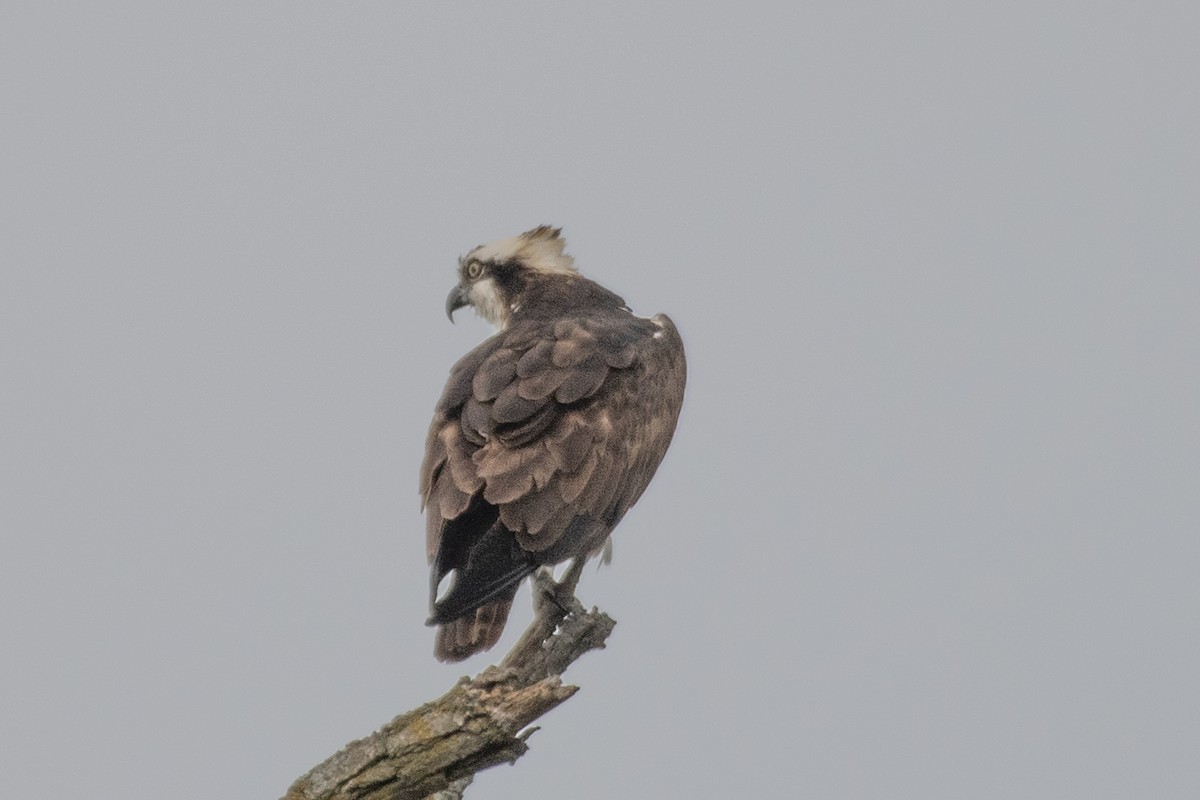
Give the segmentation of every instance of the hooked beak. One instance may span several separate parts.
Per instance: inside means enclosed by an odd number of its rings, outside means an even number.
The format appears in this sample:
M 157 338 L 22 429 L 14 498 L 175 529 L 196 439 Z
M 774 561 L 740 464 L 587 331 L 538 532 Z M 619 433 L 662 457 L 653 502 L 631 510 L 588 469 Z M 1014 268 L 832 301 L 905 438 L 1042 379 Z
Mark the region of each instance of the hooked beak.
M 454 311 L 469 304 L 470 302 L 467 292 L 460 284 L 453 288 L 446 299 L 445 309 L 448 317 L 453 324 L 453 315 Z

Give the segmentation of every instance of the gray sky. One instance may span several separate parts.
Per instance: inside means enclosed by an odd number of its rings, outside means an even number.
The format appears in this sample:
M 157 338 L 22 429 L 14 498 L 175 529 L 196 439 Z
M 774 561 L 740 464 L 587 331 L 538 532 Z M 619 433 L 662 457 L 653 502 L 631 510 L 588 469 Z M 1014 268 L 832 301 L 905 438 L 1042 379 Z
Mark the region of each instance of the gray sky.
M 525 760 L 480 776 L 472 795 L 483 797 L 1111 798 L 1200 796 L 1200 321 L 1200 13 L 1188 4 L 825 4 L 821 7 L 579 4 L 287 4 L 33 3 L 6 10 L 0 23 L 0 265 L 0 536 L 0 772 L 11 797 L 274 798 L 314 763 L 503 653 L 530 617 L 525 599 L 497 652 L 454 667 L 434 662 L 416 474 L 431 409 L 451 363 L 490 332 L 468 314 L 450 327 L 442 311 L 459 253 L 545 222 L 561 226 L 582 271 L 625 297 L 639 314 L 670 313 L 689 346 L 690 388 L 676 442 L 649 491 L 617 530 L 613 567 L 585 575 L 580 596 L 620 620 L 609 646 L 568 673 L 584 690 L 545 719 Z

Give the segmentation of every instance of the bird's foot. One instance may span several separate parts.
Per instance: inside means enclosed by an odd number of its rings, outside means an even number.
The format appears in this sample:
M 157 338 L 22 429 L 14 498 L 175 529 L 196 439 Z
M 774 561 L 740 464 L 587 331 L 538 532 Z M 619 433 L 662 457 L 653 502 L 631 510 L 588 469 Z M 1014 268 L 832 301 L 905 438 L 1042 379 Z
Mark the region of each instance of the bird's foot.
M 584 559 L 578 558 L 573 560 L 570 566 L 559 581 L 554 581 L 552 569 L 548 568 L 539 569 L 533 577 L 535 614 L 541 614 L 547 603 L 553 604 L 564 618 L 579 603 L 575 596 L 575 591 L 584 566 Z

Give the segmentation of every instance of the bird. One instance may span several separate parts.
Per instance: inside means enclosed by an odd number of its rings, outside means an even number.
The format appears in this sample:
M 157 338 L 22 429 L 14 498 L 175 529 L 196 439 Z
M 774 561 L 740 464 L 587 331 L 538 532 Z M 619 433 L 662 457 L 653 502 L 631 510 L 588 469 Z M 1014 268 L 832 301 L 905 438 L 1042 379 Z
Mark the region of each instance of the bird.
M 437 627 L 433 655 L 442 662 L 456 662 L 491 648 L 501 638 L 519 583 L 539 569 L 571 561 L 573 571 L 598 554 L 605 563 L 611 554 L 609 535 L 646 489 L 670 445 L 680 414 L 687 379 L 683 339 L 669 317 L 660 314 L 647 318 L 636 316 L 621 297 L 579 273 L 559 228 L 542 225 L 519 235 L 476 247 L 458 260 L 458 282 L 445 301 L 447 316 L 468 305 L 498 330 L 455 363 L 433 414 L 419 477 L 430 571 L 430 624 Z

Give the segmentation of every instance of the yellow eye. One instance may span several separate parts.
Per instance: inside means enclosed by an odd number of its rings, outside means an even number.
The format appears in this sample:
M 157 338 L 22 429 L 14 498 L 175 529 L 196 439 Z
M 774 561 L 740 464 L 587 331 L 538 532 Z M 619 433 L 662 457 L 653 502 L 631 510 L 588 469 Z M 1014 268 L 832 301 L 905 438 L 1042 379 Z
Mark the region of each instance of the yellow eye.
M 478 278 L 482 272 L 483 268 L 481 263 L 478 261 L 470 261 L 467 266 L 467 276 L 472 279 Z

